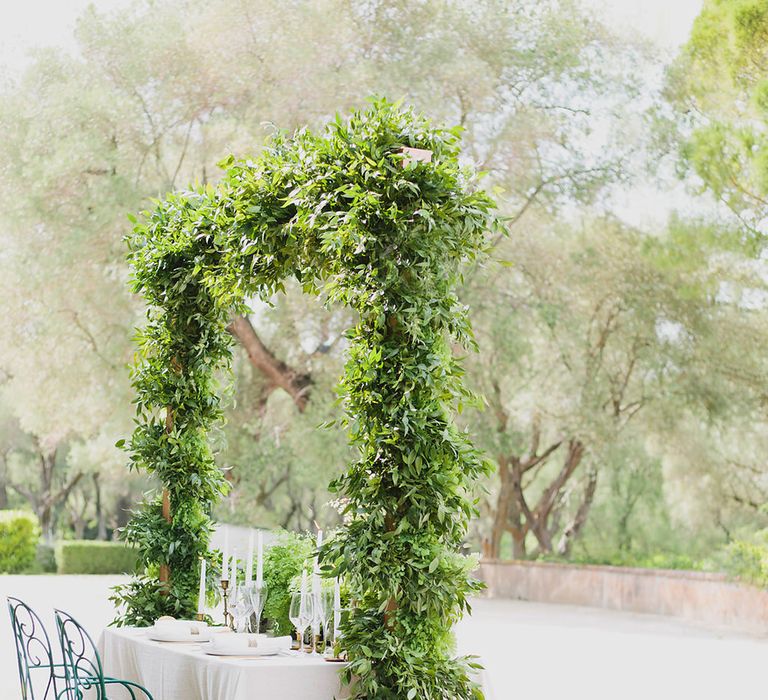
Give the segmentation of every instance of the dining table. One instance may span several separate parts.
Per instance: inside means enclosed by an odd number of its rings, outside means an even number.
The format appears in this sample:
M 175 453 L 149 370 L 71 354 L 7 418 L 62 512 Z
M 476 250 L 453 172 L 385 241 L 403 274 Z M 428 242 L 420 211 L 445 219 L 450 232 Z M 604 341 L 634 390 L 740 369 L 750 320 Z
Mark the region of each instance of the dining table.
M 205 653 L 203 642 L 163 642 L 150 639 L 147 628 L 122 627 L 104 629 L 97 644 L 105 676 L 132 681 L 146 687 L 155 700 L 341 700 L 348 697 L 340 682 L 340 673 L 343 663 L 326 661 L 322 656 L 289 650 L 273 656 L 216 656 Z M 110 686 L 110 700 L 130 700 L 130 695 L 115 686 Z

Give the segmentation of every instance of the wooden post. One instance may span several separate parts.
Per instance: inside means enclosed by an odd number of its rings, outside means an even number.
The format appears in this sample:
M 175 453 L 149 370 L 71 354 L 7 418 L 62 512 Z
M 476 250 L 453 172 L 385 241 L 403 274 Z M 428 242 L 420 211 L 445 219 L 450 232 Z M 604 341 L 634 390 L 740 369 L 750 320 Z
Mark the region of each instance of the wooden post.
M 171 523 L 171 513 L 170 494 L 168 488 L 163 488 L 162 497 L 162 515 L 167 523 Z M 162 583 L 166 593 L 170 579 L 170 570 L 167 564 L 161 564 L 159 574 L 159 580 Z M 169 405 L 166 409 L 165 428 L 166 434 L 172 433 L 173 428 L 173 413 L 172 409 Z
M 393 626 L 392 615 L 398 608 L 397 601 L 393 598 L 389 598 L 384 611 L 384 624 L 387 629 L 392 629 Z M 391 532 L 395 530 L 395 526 L 394 517 L 390 514 L 385 515 L 385 525 L 387 532 Z

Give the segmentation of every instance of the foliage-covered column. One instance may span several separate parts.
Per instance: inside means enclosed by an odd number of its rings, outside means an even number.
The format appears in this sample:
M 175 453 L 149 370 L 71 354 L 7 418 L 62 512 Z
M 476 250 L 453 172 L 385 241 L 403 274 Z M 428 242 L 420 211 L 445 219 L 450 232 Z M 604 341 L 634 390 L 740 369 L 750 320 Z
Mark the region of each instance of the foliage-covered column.
M 131 520 L 124 534 L 127 541 L 139 548 L 145 573 L 118 589 L 114 600 L 126 606 L 119 623 L 149 625 L 160 615 L 191 616 L 196 609 L 199 558 L 208 554 L 211 508 L 224 492 L 226 482 L 208 444 L 208 433 L 221 419 L 215 372 L 227 366 L 230 356 L 230 339 L 226 331 L 230 307 L 219 305 L 200 273 L 220 256 L 194 225 L 194 216 L 200 216 L 207 200 L 204 192 L 180 197 L 170 197 L 153 211 L 145 223 L 137 225 L 129 241 L 135 291 L 143 295 L 148 305 L 148 322 L 138 335 L 139 350 L 132 380 L 136 391 L 137 426 L 127 446 L 131 455 L 130 466 L 156 476 L 162 488 Z M 170 502 L 170 520 L 163 515 L 163 490 Z
M 321 174 L 309 180 L 304 189 L 317 188 L 320 182 L 329 197 L 324 224 L 310 214 L 314 227 L 323 226 L 322 245 L 330 254 L 331 295 L 358 310 L 360 322 L 348 333 L 351 342 L 342 389 L 351 441 L 359 448 L 360 458 L 333 487 L 346 501 L 347 527 L 326 551 L 325 562 L 345 576 L 356 603 L 344 639 L 351 661 L 346 676 L 357 679 L 355 698 L 455 699 L 475 697 L 479 693 L 468 676 L 468 661 L 453 658 L 453 624 L 467 608 L 467 596 L 478 589 L 469 575 L 473 563 L 458 552 L 474 509 L 469 493 L 475 478 L 486 470 L 486 463 L 452 421 L 456 405 L 469 398 L 462 384 L 462 371 L 451 345 L 473 345 L 466 309 L 458 302 L 454 289 L 463 263 L 480 253 L 486 229 L 492 225 L 489 198 L 474 189 L 457 162 L 458 145 L 455 133 L 433 129 L 427 121 L 407 112 L 383 109 L 330 128 Z M 431 150 L 432 162 L 409 161 L 397 154 L 400 144 Z

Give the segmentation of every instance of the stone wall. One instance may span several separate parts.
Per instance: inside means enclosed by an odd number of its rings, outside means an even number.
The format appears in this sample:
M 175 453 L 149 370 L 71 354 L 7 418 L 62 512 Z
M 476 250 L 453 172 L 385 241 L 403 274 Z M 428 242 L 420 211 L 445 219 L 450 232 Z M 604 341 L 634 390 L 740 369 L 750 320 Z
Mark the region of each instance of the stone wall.
M 673 616 L 710 625 L 725 626 L 756 634 L 768 635 L 768 591 L 732 582 L 724 574 L 601 566 L 582 566 L 554 563 L 482 560 L 479 576 L 486 584 L 489 597 L 509 598 L 540 602 L 579 605 L 634 612 Z

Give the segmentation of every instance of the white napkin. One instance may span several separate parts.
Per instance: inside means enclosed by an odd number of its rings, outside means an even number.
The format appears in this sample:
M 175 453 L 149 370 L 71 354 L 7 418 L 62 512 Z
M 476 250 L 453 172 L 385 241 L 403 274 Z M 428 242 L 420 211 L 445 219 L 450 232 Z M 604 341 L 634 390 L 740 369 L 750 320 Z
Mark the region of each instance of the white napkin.
M 197 636 L 206 636 L 207 628 L 207 623 L 193 620 L 179 620 L 169 617 L 162 617 L 155 622 L 153 628 L 155 632 L 164 635 Z
M 276 637 L 268 637 L 264 635 L 235 633 L 237 634 L 219 635 L 213 636 L 206 648 L 207 653 L 226 654 L 268 655 L 291 649 L 292 640 L 290 636 Z

